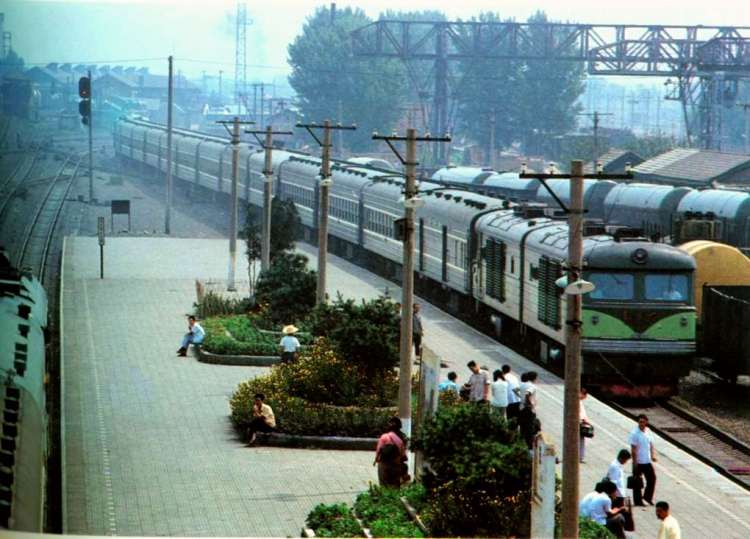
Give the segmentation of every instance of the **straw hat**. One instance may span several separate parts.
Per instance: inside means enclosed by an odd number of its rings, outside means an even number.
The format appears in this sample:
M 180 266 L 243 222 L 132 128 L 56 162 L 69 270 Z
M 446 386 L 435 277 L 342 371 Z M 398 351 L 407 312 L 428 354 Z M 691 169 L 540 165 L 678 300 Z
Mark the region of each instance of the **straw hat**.
M 286 325 L 282 330 L 282 332 L 286 335 L 290 335 L 295 333 L 298 332 L 298 328 L 297 328 L 293 325 Z

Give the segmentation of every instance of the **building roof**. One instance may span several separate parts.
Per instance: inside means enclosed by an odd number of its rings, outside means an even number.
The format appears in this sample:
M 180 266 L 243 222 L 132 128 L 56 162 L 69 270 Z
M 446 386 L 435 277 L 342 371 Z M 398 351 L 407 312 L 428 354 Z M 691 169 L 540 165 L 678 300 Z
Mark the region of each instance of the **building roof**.
M 604 173 L 623 173 L 628 162 L 633 167 L 644 162 L 644 159 L 634 152 L 627 150 L 612 148 L 600 156 L 598 160 L 602 165 Z M 595 169 L 593 162 L 589 162 L 584 167 L 584 173 L 593 173 Z
M 75 75 L 69 72 L 48 67 L 41 67 L 37 66 L 26 71 L 26 76 L 37 82 L 55 83 L 61 85 L 67 85 L 77 81 Z
M 678 185 L 693 185 L 698 186 L 709 185 L 712 181 L 730 180 L 733 174 L 743 169 L 750 167 L 750 156 L 707 150 L 677 148 L 645 161 L 633 169 L 636 179 L 643 180 L 672 183 Z

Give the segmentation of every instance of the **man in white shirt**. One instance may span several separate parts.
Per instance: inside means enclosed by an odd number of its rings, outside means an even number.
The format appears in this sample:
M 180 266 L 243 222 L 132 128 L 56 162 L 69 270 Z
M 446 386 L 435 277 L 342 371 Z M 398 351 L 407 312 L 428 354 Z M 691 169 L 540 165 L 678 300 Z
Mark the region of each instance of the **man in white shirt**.
M 619 451 L 617 458 L 613 460 L 609 466 L 607 473 L 607 478 L 617 486 L 616 498 L 613 502 L 613 507 L 620 507 L 624 505 L 624 499 L 626 495 L 626 480 L 624 467 L 631 458 L 631 454 L 626 448 Z
M 493 381 L 491 385 L 491 400 L 490 402 L 492 410 L 500 414 L 505 420 L 507 417 L 506 412 L 508 404 L 508 383 L 504 378 L 500 369 L 498 369 L 493 372 Z
M 281 340 L 279 345 L 281 349 L 281 359 L 282 363 L 290 363 L 296 359 L 299 350 L 301 346 L 299 340 L 293 335 L 299 330 L 293 325 L 287 325 L 282 330 L 284 336 Z
M 508 383 L 508 406 L 506 411 L 508 420 L 515 418 L 517 421 L 520 408 L 520 399 L 518 391 L 519 391 L 519 381 L 517 376 L 511 372 L 511 367 L 506 364 L 502 366 L 501 370 L 505 379 Z
M 662 521 L 659 531 L 657 539 L 681 539 L 681 531 L 677 519 L 670 514 L 670 508 L 668 503 L 664 501 L 657 502 L 655 511 L 658 519 Z
M 602 484 L 603 493 L 591 498 L 587 503 L 583 516 L 605 526 L 619 539 L 625 539 L 624 525 L 625 521 L 624 516 L 620 514 L 628 510 L 623 507 L 617 508 L 612 508 L 612 501 L 618 488 L 612 483 L 607 481 Z
M 184 336 L 182 340 L 181 345 L 176 354 L 181 357 L 186 357 L 189 344 L 198 345 L 203 343 L 205 336 L 205 331 L 199 323 L 197 323 L 195 316 L 190 315 L 188 318 L 188 322 L 189 326 L 188 331 Z
M 642 493 L 640 488 L 633 488 L 634 505 L 639 506 L 643 506 L 645 502 L 654 506 L 653 498 L 655 490 L 656 477 L 653 465 L 657 460 L 653 442 L 654 438 L 652 433 L 648 426 L 648 417 L 644 414 L 638 415 L 638 426 L 630 433 L 628 441 L 631 447 L 631 451 L 633 458 L 633 474 L 634 478 L 645 477 L 646 484 L 645 491 Z

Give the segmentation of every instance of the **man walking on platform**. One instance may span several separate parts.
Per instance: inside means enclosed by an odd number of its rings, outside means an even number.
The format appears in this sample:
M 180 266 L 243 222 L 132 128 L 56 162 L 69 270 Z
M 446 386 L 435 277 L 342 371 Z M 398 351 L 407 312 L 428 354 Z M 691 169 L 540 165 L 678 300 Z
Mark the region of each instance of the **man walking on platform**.
M 480 368 L 473 359 L 466 366 L 473 372 L 467 383 L 469 390 L 469 399 L 471 402 L 484 403 L 488 402 L 489 398 L 490 379 L 488 373 Z
M 681 532 L 679 524 L 676 518 L 671 515 L 669 504 L 665 501 L 660 501 L 656 504 L 656 508 L 655 510 L 657 518 L 662 521 L 659 531 L 657 539 L 681 539 Z
M 636 483 L 633 490 L 634 505 L 640 506 L 644 505 L 644 501 L 650 505 L 654 505 L 653 498 L 655 490 L 656 477 L 653 464 L 657 459 L 653 443 L 653 435 L 651 431 L 648 427 L 648 417 L 644 414 L 638 415 L 638 425 L 631 433 L 628 441 L 631 447 L 631 451 L 633 458 L 633 475 Z M 641 476 L 645 477 L 646 485 L 645 490 L 642 494 L 638 480 Z

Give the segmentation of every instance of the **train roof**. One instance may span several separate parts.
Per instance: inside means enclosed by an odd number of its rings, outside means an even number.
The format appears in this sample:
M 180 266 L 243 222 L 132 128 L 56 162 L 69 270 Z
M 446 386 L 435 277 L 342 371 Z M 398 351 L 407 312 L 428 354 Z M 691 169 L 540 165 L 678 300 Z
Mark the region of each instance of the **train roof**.
M 437 181 L 455 183 L 464 183 L 468 184 L 475 183 L 482 183 L 483 180 L 495 172 L 491 169 L 482 168 L 476 167 L 450 166 L 439 169 L 433 174 L 431 179 Z
M 669 185 L 659 185 L 639 183 L 631 184 L 619 184 L 609 191 L 604 202 L 607 211 L 627 209 L 653 209 L 673 211 L 681 199 L 693 189 L 686 187 L 677 187 Z
M 540 186 L 540 181 L 536 179 L 520 178 L 519 172 L 503 172 L 499 173 L 493 173 L 484 180 L 483 186 L 494 187 L 517 191 L 536 191 Z
M 747 192 L 712 189 L 709 190 L 693 191 L 687 194 L 680 202 L 677 208 L 678 213 L 692 212 L 705 214 L 711 212 L 718 217 L 733 219 L 743 219 L 750 216 L 750 196 Z

